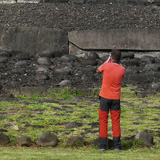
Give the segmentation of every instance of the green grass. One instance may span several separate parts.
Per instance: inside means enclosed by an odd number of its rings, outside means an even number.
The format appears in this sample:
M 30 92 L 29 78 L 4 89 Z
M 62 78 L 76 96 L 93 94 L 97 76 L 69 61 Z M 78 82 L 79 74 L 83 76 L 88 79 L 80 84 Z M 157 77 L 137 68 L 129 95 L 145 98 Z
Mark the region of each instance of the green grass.
M 84 159 L 132 159 L 134 160 L 139 159 L 150 160 L 148 159 L 158 160 L 160 152 L 159 135 L 159 109 L 154 107 L 159 107 L 160 97 L 159 93 L 154 96 L 142 98 L 136 95 L 137 89 L 138 88 L 130 86 L 122 89 L 121 108 L 121 121 L 122 143 L 125 151 L 121 152 L 116 152 L 109 150 L 104 153 L 99 153 L 96 149 L 97 146 L 92 146 L 92 140 L 98 138 L 98 127 L 92 127 L 91 123 L 98 123 L 98 113 L 99 105 L 97 93 L 95 89 L 89 96 L 82 99 L 82 100 L 76 96 L 84 96 L 85 94 L 67 87 L 61 90 L 52 90 L 49 94 L 44 96 L 40 95 L 34 95 L 29 97 L 21 96 L 17 96 L 17 101 L 1 101 L 0 104 L 0 129 L 5 129 L 9 132 L 5 132 L 5 134 L 10 136 L 11 143 L 9 145 L 13 147 L 0 148 L 0 155 L 1 159 L 54 159 Z M 33 148 L 35 147 L 27 148 L 18 148 L 14 147 L 16 137 L 22 136 L 29 136 L 33 142 L 36 142 L 39 135 L 40 135 L 45 131 L 53 131 L 58 136 L 59 142 L 58 146 L 55 148 Z M 136 135 L 139 131 L 149 130 L 154 139 L 155 145 L 150 149 L 145 148 L 142 142 L 130 140 L 123 140 L 124 138 Z M 72 148 L 65 146 L 68 138 L 79 135 L 83 137 L 88 144 L 86 147 Z M 83 124 L 74 128 L 65 128 L 65 124 L 70 122 L 75 122 Z M 110 139 L 112 138 L 112 130 L 111 121 L 109 116 L 108 134 Z M 39 102 L 40 98 L 53 100 L 53 102 Z M 17 128 L 13 127 L 13 123 Z
M 120 152 L 116 152 L 111 150 L 104 152 L 97 151 L 96 149 L 87 147 L 81 147 L 77 149 L 71 148 L 45 148 L 11 148 L 7 147 L 9 148 L 0 148 L 0 155 L 1 159 L 6 160 L 54 160 L 89 160 L 87 159 L 94 160 L 100 160 L 105 159 L 114 160 L 118 159 L 119 160 L 160 160 L 160 150 L 148 149 L 137 149 L 124 151 Z

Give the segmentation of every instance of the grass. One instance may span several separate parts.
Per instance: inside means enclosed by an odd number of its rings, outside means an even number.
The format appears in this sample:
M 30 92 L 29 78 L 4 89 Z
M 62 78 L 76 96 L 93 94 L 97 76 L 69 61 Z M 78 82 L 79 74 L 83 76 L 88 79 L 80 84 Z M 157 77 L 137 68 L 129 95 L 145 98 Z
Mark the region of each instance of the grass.
M 78 91 L 74 91 L 68 87 L 61 90 L 53 90 L 47 95 L 45 97 L 41 95 L 34 95 L 29 97 L 21 96 L 17 96 L 17 101 L 0 101 L 0 129 L 4 129 L 7 130 L 6 135 L 10 136 L 11 140 L 10 146 L 13 147 L 0 148 L 0 155 L 1 159 L 24 159 L 62 159 L 106 159 L 142 159 L 147 160 L 151 159 L 156 160 L 160 159 L 159 128 L 159 103 L 160 93 L 154 96 L 142 98 L 137 96 L 137 88 L 130 86 L 122 89 L 121 110 L 121 122 L 122 144 L 126 151 L 116 153 L 110 149 L 106 153 L 101 153 L 96 150 L 96 146 L 92 146 L 92 140 L 98 138 L 98 126 L 92 126 L 92 123 L 98 123 L 98 113 L 99 103 L 96 91 L 92 92 L 91 93 L 90 97 L 84 97 L 85 94 Z M 15 147 L 15 141 L 18 136 L 29 136 L 33 142 L 36 142 L 39 135 L 40 135 L 45 131 L 52 131 L 57 135 L 60 142 L 56 148 L 27 148 Z M 128 140 L 123 140 L 127 137 L 135 136 L 138 132 L 148 130 L 150 134 L 154 136 L 154 140 L 155 144 L 152 148 L 148 149 L 143 146 L 145 145 L 138 141 Z M 67 139 L 73 136 L 78 136 L 83 136 L 83 137 L 87 143 L 87 146 L 76 148 L 66 147 Z M 65 128 L 65 123 L 69 123 L 72 122 L 76 122 L 83 125 L 71 128 Z M 39 98 L 48 99 L 52 99 L 57 100 L 52 102 L 40 102 Z M 112 138 L 111 120 L 109 118 L 109 138 Z M 16 125 L 17 129 L 14 129 Z
M 100 152 L 92 148 L 81 147 L 77 149 L 71 148 L 45 148 L 31 148 L 11 148 L 7 147 L 9 148 L 0 148 L 0 157 L 4 160 L 21 160 L 23 156 L 23 160 L 37 160 L 35 159 L 42 160 L 86 160 L 90 159 L 95 160 L 100 160 L 104 159 L 117 160 L 115 159 L 122 160 L 160 160 L 159 156 L 160 154 L 160 150 L 148 149 L 136 149 L 132 150 L 132 149 L 125 151 L 120 152 L 116 152 L 111 150 L 104 152 Z

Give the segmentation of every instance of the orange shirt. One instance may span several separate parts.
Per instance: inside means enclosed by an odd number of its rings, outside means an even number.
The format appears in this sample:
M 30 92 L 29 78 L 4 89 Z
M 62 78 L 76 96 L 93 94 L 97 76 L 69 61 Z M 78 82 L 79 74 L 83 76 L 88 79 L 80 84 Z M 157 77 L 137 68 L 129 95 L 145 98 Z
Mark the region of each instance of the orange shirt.
M 120 65 L 116 63 L 110 62 L 105 62 L 105 63 L 101 65 L 98 69 L 100 72 L 103 72 L 103 74 L 102 86 L 99 96 L 103 97 L 103 98 L 116 100 L 120 99 L 121 89 L 121 83 L 125 72 L 125 68 Z

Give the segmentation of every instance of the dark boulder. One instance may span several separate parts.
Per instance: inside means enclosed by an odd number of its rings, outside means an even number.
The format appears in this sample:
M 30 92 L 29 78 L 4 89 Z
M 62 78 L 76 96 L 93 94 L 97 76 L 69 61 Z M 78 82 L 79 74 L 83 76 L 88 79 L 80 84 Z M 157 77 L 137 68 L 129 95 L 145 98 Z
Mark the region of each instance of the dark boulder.
M 69 62 L 77 60 L 77 57 L 73 55 L 67 54 L 66 54 L 62 56 L 61 59 L 63 62 Z
M 0 63 L 7 63 L 8 61 L 8 57 L 4 57 L 0 56 Z
M 17 60 L 21 61 L 22 60 L 29 60 L 34 56 L 30 54 L 32 53 L 23 52 L 19 52 L 16 56 Z
M 22 137 L 18 137 L 16 140 L 17 144 L 21 145 L 19 146 L 24 146 L 28 147 L 32 145 L 32 142 L 30 138 L 26 136 L 20 136 Z
M 23 67 L 28 65 L 29 64 L 28 61 L 24 60 L 22 60 L 15 63 L 16 68 L 17 67 Z
M 36 80 L 41 81 L 41 80 L 45 80 L 49 79 L 48 75 L 41 73 L 42 74 L 39 73 L 37 74 L 36 75 Z
M 155 63 L 155 58 L 151 56 L 143 56 L 139 59 L 143 62 L 149 64 Z
M 53 71 L 57 74 L 68 75 L 71 73 L 71 69 L 67 67 L 63 68 L 58 69 L 60 68 L 55 69 L 55 71 Z
M 87 74 L 87 75 L 91 73 L 96 73 L 96 69 L 92 67 L 81 67 L 80 71 L 78 71 L 80 75 L 84 75 Z
M 145 71 L 160 71 L 160 64 L 156 63 L 152 64 L 146 64 L 144 68 Z
M 47 74 L 49 71 L 49 67 L 42 65 L 40 66 L 38 66 L 36 72 L 37 73 L 43 73 Z
M 45 57 L 52 58 L 54 57 L 54 52 L 49 50 L 45 50 L 45 51 L 40 52 L 37 54 L 41 57 Z
M 38 145 L 39 145 L 43 147 L 55 147 L 58 143 L 58 139 L 56 135 L 55 135 L 51 132 L 44 132 L 43 134 L 38 137 Z
M 84 57 L 86 59 L 99 59 L 100 58 L 98 54 L 95 52 L 89 52 L 85 54 Z
M 125 66 L 139 66 L 139 61 L 136 59 L 124 59 L 120 62 Z
M 52 64 L 51 59 L 46 57 L 40 57 L 42 58 L 38 58 L 37 62 L 41 65 L 47 65 L 48 66 Z
M 122 60 L 123 59 L 127 58 L 132 59 L 134 58 L 134 53 L 126 52 L 122 52 L 121 55 Z
M 3 146 L 7 145 L 8 144 L 10 140 L 8 136 L 2 133 L 0 133 L 0 145 Z
M 87 65 L 96 66 L 98 63 L 98 61 L 94 59 L 85 59 L 81 61 L 82 66 L 83 65 Z
M 10 52 L 6 51 L 4 51 L 0 50 L 0 58 L 1 56 L 4 57 L 8 57 L 8 58 L 12 56 Z
M 137 139 L 144 143 L 147 147 L 152 147 L 154 145 L 153 140 L 153 136 L 152 136 L 145 132 L 139 132 L 135 137 L 135 139 Z

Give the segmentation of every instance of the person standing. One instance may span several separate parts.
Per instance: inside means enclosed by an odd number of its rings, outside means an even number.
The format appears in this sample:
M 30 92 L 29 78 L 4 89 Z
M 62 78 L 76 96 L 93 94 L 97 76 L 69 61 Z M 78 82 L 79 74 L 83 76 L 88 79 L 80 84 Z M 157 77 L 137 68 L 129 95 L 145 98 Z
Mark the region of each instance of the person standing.
M 119 64 L 120 62 L 121 56 L 121 52 L 118 50 L 112 50 L 112 51 L 109 57 L 106 62 L 99 66 L 96 72 L 99 73 L 103 73 L 102 86 L 101 90 L 99 94 L 100 99 L 99 116 L 99 145 L 98 150 L 103 151 L 107 150 L 106 149 L 106 145 L 108 134 L 108 120 L 109 110 L 111 114 L 112 125 L 113 135 L 113 139 L 115 150 L 122 150 L 120 136 L 121 138 L 120 123 L 120 112 L 121 114 L 120 107 L 120 101 L 121 87 L 121 83 L 125 73 L 125 68 Z

